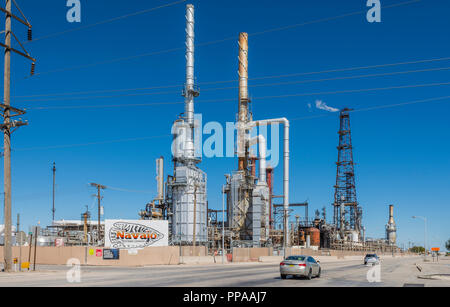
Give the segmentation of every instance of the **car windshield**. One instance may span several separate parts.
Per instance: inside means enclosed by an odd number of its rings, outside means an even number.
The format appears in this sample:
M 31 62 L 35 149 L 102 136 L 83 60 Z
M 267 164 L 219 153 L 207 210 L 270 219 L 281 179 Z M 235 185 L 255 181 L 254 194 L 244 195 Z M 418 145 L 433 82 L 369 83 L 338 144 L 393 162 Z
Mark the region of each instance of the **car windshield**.
M 374 254 L 367 254 L 366 257 L 371 257 L 369 258 L 375 257 L 376 259 L 376 255 Z
M 303 261 L 305 260 L 305 257 L 303 256 L 290 256 L 286 258 L 286 260 L 290 260 Z

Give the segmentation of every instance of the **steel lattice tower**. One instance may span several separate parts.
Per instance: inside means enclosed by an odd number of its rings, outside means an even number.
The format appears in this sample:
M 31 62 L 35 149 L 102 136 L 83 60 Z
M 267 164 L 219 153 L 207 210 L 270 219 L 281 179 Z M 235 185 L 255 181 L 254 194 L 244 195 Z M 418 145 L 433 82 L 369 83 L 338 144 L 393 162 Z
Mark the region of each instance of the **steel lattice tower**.
M 361 226 L 362 210 L 358 205 L 356 192 L 354 166 L 352 148 L 353 150 L 352 144 L 349 112 L 353 110 L 346 108 L 340 111 L 340 122 L 339 139 L 337 168 L 334 202 L 334 223 L 340 231 L 349 230 L 354 230 L 361 234 Z

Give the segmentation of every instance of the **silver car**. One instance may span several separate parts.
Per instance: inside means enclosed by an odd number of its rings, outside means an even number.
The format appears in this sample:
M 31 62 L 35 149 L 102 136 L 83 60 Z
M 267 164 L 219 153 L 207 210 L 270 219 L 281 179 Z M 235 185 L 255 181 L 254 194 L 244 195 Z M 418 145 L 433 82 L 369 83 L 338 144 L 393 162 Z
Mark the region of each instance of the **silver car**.
M 366 254 L 365 258 L 364 259 L 364 264 L 366 265 L 370 264 L 371 265 L 375 265 L 380 264 L 380 260 L 378 256 L 375 254 Z
M 286 279 L 287 275 L 297 276 L 301 276 L 306 277 L 310 280 L 313 276 L 317 277 L 321 277 L 321 269 L 320 262 L 315 260 L 312 256 L 297 255 L 299 256 L 290 256 L 288 257 L 280 263 L 280 274 L 282 279 Z

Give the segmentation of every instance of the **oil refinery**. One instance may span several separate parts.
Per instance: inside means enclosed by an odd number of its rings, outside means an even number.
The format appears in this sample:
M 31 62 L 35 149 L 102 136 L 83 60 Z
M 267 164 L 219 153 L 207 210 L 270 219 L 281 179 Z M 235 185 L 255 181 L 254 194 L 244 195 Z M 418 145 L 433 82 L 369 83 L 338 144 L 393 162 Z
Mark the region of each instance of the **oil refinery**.
M 299 299 L 290 287 L 450 287 L 450 249 L 447 194 L 450 170 L 449 121 L 448 38 L 450 2 L 438 6 L 417 0 L 389 3 L 377 0 L 343 1 L 239 1 L 163 0 L 151 1 L 89 0 L 43 1 L 0 0 L 0 12 L 4 17 L 0 47 L 4 51 L 2 117 L 3 209 L 0 213 L 0 287 L 68 286 L 99 287 L 174 287 L 161 296 L 166 303 L 248 303 L 280 305 L 282 298 Z M 277 295 L 272 288 L 288 288 Z
M 309 202 L 293 203 L 290 199 L 290 161 L 296 157 L 290 157 L 290 122 L 286 118 L 258 119 L 258 114 L 252 114 L 249 90 L 249 35 L 243 32 L 239 34 L 238 47 L 238 63 L 239 97 L 237 105 L 236 140 L 237 168 L 224 175 L 226 179 L 222 188 L 223 197 L 226 203 L 223 220 L 217 219 L 221 211 L 208 208 L 208 184 L 207 175 L 201 168 L 202 155 L 195 138 L 195 130 L 198 125 L 194 115 L 195 100 L 200 94 L 195 75 L 195 21 L 194 6 L 190 4 L 186 6 L 185 67 L 185 82 L 182 92 L 184 99 L 184 112 L 173 123 L 171 132 L 173 137 L 172 152 L 173 173 L 169 175 L 164 171 L 164 161 L 170 158 L 162 156 L 156 160 L 156 186 L 157 194 L 137 215 L 138 221 L 100 220 L 100 210 L 101 190 L 107 187 L 92 183 L 98 190 L 99 221 L 91 221 L 91 213 L 87 210 L 81 214 L 81 220 L 60 220 L 45 228 L 39 227 L 36 244 L 43 246 L 64 245 L 68 246 L 91 245 L 127 248 L 123 241 L 130 230 L 139 228 L 138 237 L 147 230 L 145 247 L 151 242 L 173 246 L 205 246 L 210 254 L 219 251 L 226 253 L 236 247 L 269 247 L 282 254 L 288 247 L 301 247 L 315 250 L 398 251 L 396 244 L 396 227 L 393 214 L 393 205 L 389 205 L 389 215 L 385 238 L 377 239 L 366 238 L 363 223 L 363 207 L 357 199 L 350 121 L 350 109 L 340 109 L 340 127 L 338 133 L 336 183 L 334 187 L 334 198 L 329 208 L 333 210 L 332 221 L 327 220 L 327 205 L 320 211 L 316 210 L 314 218 L 309 217 Z M 273 125 L 282 125 L 282 183 L 282 195 L 274 195 L 274 171 L 280 169 L 267 164 L 267 139 L 259 130 Z M 296 208 L 304 208 L 304 216 L 292 214 Z M 275 199 L 281 199 L 282 203 L 275 203 Z M 115 229 L 114 235 L 110 229 Z

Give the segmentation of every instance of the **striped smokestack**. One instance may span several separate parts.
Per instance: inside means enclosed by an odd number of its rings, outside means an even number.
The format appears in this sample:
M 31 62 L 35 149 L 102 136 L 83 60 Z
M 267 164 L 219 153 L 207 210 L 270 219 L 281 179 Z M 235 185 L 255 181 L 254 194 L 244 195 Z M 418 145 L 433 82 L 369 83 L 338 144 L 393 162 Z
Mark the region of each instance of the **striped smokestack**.
M 247 167 L 246 158 L 246 154 L 245 129 L 245 124 L 249 121 L 248 110 L 248 104 L 249 100 L 248 95 L 248 33 L 240 33 L 239 40 L 239 99 L 238 122 L 238 154 L 239 160 L 238 169 L 243 170 Z

